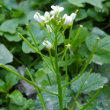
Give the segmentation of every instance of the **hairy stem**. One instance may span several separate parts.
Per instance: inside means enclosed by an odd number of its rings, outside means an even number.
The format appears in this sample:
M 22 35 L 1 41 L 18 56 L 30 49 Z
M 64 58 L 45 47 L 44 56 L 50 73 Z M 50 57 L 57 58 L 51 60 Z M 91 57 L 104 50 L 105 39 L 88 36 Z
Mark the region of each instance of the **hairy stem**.
M 62 93 L 61 80 L 61 76 L 59 71 L 58 60 L 57 46 L 57 36 L 55 32 L 55 44 L 54 42 L 55 50 L 55 62 L 56 72 L 56 76 L 58 88 L 58 96 L 59 100 L 60 110 L 63 110 L 63 104 Z

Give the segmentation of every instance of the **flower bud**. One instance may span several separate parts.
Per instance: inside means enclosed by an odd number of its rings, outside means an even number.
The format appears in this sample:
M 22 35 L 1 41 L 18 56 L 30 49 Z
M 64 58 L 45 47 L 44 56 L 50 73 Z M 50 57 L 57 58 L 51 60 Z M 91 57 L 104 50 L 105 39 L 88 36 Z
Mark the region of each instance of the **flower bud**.
M 46 48 L 50 49 L 54 46 L 47 40 L 44 40 L 43 45 L 47 47 Z
M 41 18 L 43 17 L 39 14 L 41 13 L 36 12 L 34 15 L 34 18 L 37 22 L 42 23 L 43 22 Z
M 66 14 L 65 13 L 63 17 L 64 21 L 64 24 L 70 26 L 73 24 L 73 20 L 75 19 L 76 15 L 77 14 L 73 13 L 69 16 Z
M 69 50 L 71 46 L 71 45 L 72 44 L 69 44 L 65 45 Z

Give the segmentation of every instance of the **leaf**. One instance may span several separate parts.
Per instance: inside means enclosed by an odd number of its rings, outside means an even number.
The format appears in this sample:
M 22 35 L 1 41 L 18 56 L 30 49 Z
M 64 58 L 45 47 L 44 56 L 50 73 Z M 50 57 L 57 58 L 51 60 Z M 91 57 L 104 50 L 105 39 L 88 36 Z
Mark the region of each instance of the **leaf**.
M 22 93 L 17 90 L 14 91 L 10 94 L 8 96 L 10 99 L 10 103 L 15 104 L 19 106 L 22 106 L 24 103 L 24 99 L 22 94 L 20 94 Z
M 42 42 L 43 42 L 45 37 L 47 36 L 44 31 L 45 30 L 41 30 L 37 23 L 34 21 L 32 21 L 29 25 L 29 26 L 34 37 L 35 38 L 40 50 L 42 50 L 44 48 L 42 44 Z M 23 52 L 26 53 L 34 53 L 34 51 L 30 48 L 32 47 L 28 46 L 28 44 L 24 42 L 23 41 L 22 48 Z M 35 45 L 29 33 L 30 32 L 27 33 L 29 37 L 27 38 L 30 43 L 35 47 Z
M 13 56 L 6 47 L 2 44 L 0 44 L 0 64 L 5 64 L 9 63 L 13 61 Z
M 7 90 L 11 89 L 14 85 L 18 83 L 18 77 L 17 76 L 10 73 L 8 73 L 5 78 L 6 82 L 6 84 Z
M 1 80 L 0 81 L 0 92 L 5 92 L 5 82 Z
M 84 42 L 88 34 L 88 32 L 87 28 L 83 27 L 85 28 L 82 28 L 82 29 L 77 40 L 74 42 L 74 40 L 73 36 L 74 36 L 75 36 L 78 30 L 73 30 L 71 36 L 72 34 L 71 39 L 72 37 L 72 48 L 74 49 L 78 47 L 79 45 L 80 47 L 80 44 Z
M 98 21 L 104 21 L 104 17 L 99 14 L 101 13 L 97 12 L 96 11 L 96 10 L 91 8 L 90 7 L 87 11 L 88 16 L 95 20 L 96 21 L 100 22 Z
M 0 31 L 12 33 L 10 34 L 14 34 L 16 31 L 16 29 L 19 23 L 19 20 L 17 19 L 9 19 L 11 20 L 7 20 L 1 24 L 0 29 Z
M 56 77 L 55 74 L 52 73 L 49 68 L 45 67 L 44 68 L 40 68 L 35 74 L 35 79 L 38 84 L 43 87 L 46 87 L 50 85 L 48 79 L 49 76 L 49 78 L 51 82 L 51 84 L 55 83 L 56 82 L 54 78 L 53 80 L 53 77 Z M 47 76 L 47 75 L 48 75 L 48 76 Z
M 60 110 L 59 106 L 58 97 L 54 95 L 49 94 L 48 93 L 42 92 L 47 109 L 47 110 Z M 72 97 L 71 97 L 71 95 L 70 95 L 70 90 L 66 91 L 67 94 L 66 94 L 66 96 L 64 97 L 64 101 L 63 101 L 63 108 L 65 108 L 66 105 L 69 103 Z M 43 110 L 41 103 L 38 96 L 35 103 L 35 105 L 36 107 L 35 107 L 37 110 Z M 52 90 L 55 92 L 57 89 L 56 89 L 57 87 L 56 86 L 51 87 Z M 68 92 L 68 93 L 67 92 Z
M 92 30 L 92 32 L 98 35 L 103 37 L 108 35 L 104 32 L 104 31 L 97 27 L 94 27 Z
M 5 38 L 9 41 L 11 42 L 12 41 L 19 42 L 21 39 L 17 33 L 13 34 L 4 34 Z
M 33 51 L 32 49 L 24 40 L 22 44 L 22 49 L 24 53 L 34 53 L 34 49 Z
M 104 77 L 103 77 L 98 73 L 91 73 L 85 83 L 82 89 L 82 93 L 86 93 L 97 90 L 100 88 L 101 88 L 105 85 L 104 84 L 108 82 L 108 79 Z M 79 92 L 78 91 L 82 83 L 87 75 L 87 73 L 84 73 L 81 77 L 71 84 L 71 89 L 75 91 L 75 92 Z
M 84 3 L 88 3 L 96 7 L 101 8 L 102 8 L 102 2 L 105 0 L 68 0 L 69 2 L 79 7 L 83 7 L 84 5 Z
M 48 4 L 51 0 L 41 0 L 43 1 L 39 0 L 33 0 L 36 4 L 40 5 L 44 5 Z
M 102 39 L 100 39 L 98 46 L 94 55 L 92 61 L 98 64 L 101 64 L 110 62 L 110 36 L 107 36 Z M 95 44 L 96 40 L 98 36 L 94 34 L 92 34 L 88 36 L 86 40 L 86 44 L 89 50 L 92 51 L 92 49 Z
M 110 93 L 109 95 L 110 91 L 110 87 L 106 85 L 103 89 L 98 97 L 89 105 L 88 110 L 99 110 L 97 109 L 105 110 L 109 110 L 110 108 L 110 100 L 109 102 L 110 98 Z M 95 93 L 95 92 L 90 93 L 92 94 L 88 94 L 85 98 L 86 100 L 90 100 L 91 98 L 91 96 L 92 98 Z
M 34 110 L 34 101 L 32 99 L 26 100 L 28 99 L 24 98 L 20 91 L 16 90 L 14 91 L 10 94 L 7 96 L 10 98 L 10 102 L 9 107 L 11 110 L 16 110 L 14 109 L 18 110 L 22 110 L 20 109 L 27 110 Z

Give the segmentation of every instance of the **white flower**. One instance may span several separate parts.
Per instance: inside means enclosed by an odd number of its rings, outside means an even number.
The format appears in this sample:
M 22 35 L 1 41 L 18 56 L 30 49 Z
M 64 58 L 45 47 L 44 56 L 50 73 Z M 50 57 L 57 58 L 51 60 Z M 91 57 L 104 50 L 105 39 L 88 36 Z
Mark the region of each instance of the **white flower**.
M 39 15 L 41 14 L 37 12 L 34 14 L 34 18 L 37 22 L 42 23 L 43 22 L 42 18 L 43 20 L 43 16 Z
M 52 32 L 52 28 L 48 25 L 46 25 L 47 29 L 49 33 Z
M 57 6 L 52 5 L 51 8 L 53 9 L 50 13 L 53 15 L 57 14 L 63 11 L 64 9 L 65 8 L 55 5 Z
M 64 24 L 66 25 L 70 25 L 68 26 L 72 25 L 74 18 L 75 20 L 76 15 L 77 14 L 73 13 L 69 16 L 66 14 L 64 14 L 63 18 L 64 20 Z
M 72 44 L 69 44 L 65 45 L 69 50 L 71 46 L 71 45 Z
M 44 18 L 41 20 L 44 20 L 45 23 L 49 22 L 53 17 L 54 16 L 51 17 L 49 12 L 46 11 L 44 15 Z
M 44 40 L 43 45 L 47 47 L 46 48 L 50 49 L 54 46 L 47 40 Z
M 74 21 L 75 18 L 76 16 L 76 13 L 73 13 L 70 15 Z

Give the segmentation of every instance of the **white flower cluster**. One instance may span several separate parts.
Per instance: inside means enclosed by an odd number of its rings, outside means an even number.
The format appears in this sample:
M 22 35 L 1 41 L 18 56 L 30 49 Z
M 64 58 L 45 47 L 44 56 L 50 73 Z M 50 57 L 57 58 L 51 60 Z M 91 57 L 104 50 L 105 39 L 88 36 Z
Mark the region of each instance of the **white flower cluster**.
M 69 17 L 67 14 L 64 14 L 61 18 L 60 13 L 65 9 L 63 7 L 57 6 L 52 6 L 54 5 L 51 6 L 52 10 L 49 12 L 46 11 L 44 14 L 44 15 L 43 17 L 40 13 L 36 12 L 34 15 L 34 18 L 37 22 L 43 26 L 46 26 L 48 32 L 51 33 L 52 31 L 52 26 L 53 28 L 52 24 L 52 21 L 59 25 L 60 22 L 62 26 L 71 26 L 72 25 L 74 20 L 76 16 L 76 13 L 72 13 Z M 46 39 L 43 43 L 43 44 L 46 48 L 50 49 L 54 46 L 47 40 Z M 71 46 L 72 45 L 68 44 L 66 46 L 69 50 Z
M 57 17 L 61 19 L 58 20 L 61 20 L 56 22 L 58 22 L 63 21 L 64 25 L 71 26 L 73 22 L 74 18 L 75 20 L 76 14 L 77 13 L 73 13 L 69 16 L 66 14 L 63 15 L 63 17 L 60 17 L 60 13 L 64 10 L 64 8 L 59 6 L 52 6 L 54 5 L 51 6 L 52 10 L 49 12 L 46 11 L 44 14 L 44 16 L 40 15 L 40 13 L 36 12 L 34 15 L 34 19 L 38 22 L 42 24 L 48 24 L 48 22 L 49 22 L 53 19 Z

